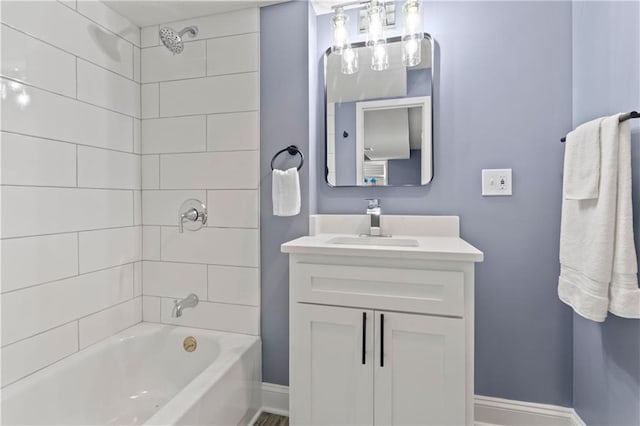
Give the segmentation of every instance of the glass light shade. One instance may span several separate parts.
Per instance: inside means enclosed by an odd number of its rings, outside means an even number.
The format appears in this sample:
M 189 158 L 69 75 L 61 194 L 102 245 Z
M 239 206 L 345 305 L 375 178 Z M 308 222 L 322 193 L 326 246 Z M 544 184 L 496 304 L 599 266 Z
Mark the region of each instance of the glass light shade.
M 403 22 L 402 35 L 403 39 L 407 38 L 416 37 L 423 32 L 422 23 L 422 12 L 419 0 L 407 0 L 404 4 L 402 10 Z
M 354 74 L 359 71 L 359 63 L 358 52 L 349 46 L 343 50 L 341 61 L 341 73 L 349 75 Z
M 421 49 L 422 40 L 419 38 L 410 38 L 403 40 L 402 53 L 402 62 L 404 66 L 409 67 L 417 66 L 421 61 L 422 58 Z
M 386 42 L 382 41 L 384 42 L 379 42 L 371 46 L 371 69 L 375 71 L 383 71 L 389 68 L 389 57 Z
M 333 42 L 331 50 L 337 54 L 342 54 L 343 50 L 350 46 L 349 33 L 347 27 L 347 23 L 349 18 L 344 12 L 342 8 L 337 8 L 335 14 L 331 19 L 333 30 Z
M 368 26 L 367 41 L 367 45 L 371 46 L 385 40 L 386 9 L 383 2 L 372 0 L 369 8 L 367 12 Z

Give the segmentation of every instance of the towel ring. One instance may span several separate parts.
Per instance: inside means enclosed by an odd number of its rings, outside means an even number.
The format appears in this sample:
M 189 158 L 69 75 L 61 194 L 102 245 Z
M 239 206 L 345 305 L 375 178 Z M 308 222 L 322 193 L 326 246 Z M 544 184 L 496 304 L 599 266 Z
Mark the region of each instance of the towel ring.
M 273 157 L 271 161 L 271 170 L 274 170 L 274 162 L 275 160 L 278 156 L 286 151 L 287 152 L 292 156 L 295 156 L 297 153 L 300 157 L 300 163 L 298 167 L 297 168 L 298 171 L 303 167 L 304 163 L 304 157 L 302 153 L 298 148 L 298 147 L 294 145 L 291 145 L 277 152 Z

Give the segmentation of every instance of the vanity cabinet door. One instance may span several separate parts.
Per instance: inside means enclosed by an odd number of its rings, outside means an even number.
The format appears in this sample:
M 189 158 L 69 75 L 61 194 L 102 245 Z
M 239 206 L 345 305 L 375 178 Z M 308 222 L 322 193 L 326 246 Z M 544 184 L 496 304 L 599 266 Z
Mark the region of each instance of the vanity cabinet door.
M 375 311 L 375 416 L 375 425 L 465 425 L 465 354 L 464 321 L 460 319 L 379 311 Z
M 290 413 L 292 425 L 373 425 L 373 329 L 374 313 L 370 310 L 312 305 L 295 303 L 295 323 L 291 325 L 295 343 L 291 346 L 291 378 L 292 388 Z

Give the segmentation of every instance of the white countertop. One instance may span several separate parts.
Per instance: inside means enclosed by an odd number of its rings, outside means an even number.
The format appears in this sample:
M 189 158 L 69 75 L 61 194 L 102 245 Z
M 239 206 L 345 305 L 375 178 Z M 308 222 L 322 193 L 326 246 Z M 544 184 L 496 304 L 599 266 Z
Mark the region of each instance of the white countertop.
M 337 237 L 358 237 L 353 234 L 330 234 L 326 233 L 302 237 L 282 244 L 281 249 L 282 253 L 298 254 L 373 257 L 401 258 L 406 259 L 481 262 L 484 256 L 482 252 L 459 237 L 447 236 L 428 236 L 394 235 L 394 238 L 417 240 L 418 245 L 413 247 L 399 246 L 388 246 L 345 244 L 334 244 L 329 241 Z

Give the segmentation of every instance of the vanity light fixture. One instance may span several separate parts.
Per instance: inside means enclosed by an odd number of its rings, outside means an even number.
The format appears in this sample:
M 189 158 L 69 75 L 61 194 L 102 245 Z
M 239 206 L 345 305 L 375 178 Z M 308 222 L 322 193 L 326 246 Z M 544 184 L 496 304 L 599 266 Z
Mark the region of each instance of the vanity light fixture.
M 389 68 L 388 51 L 384 31 L 386 20 L 386 10 L 383 2 L 376 0 L 371 0 L 367 14 L 368 22 L 367 45 L 371 50 L 371 68 L 375 71 L 383 71 Z
M 349 75 L 357 73 L 359 70 L 359 64 L 358 51 L 349 46 L 343 50 L 341 60 L 341 72 L 344 74 Z
M 407 0 L 403 6 L 402 11 L 403 18 L 402 41 L 402 57 L 403 65 L 410 67 L 418 65 L 421 61 L 422 18 L 422 13 L 419 0 Z
M 331 19 L 333 34 L 333 43 L 330 51 L 341 56 L 341 69 L 343 74 L 353 74 L 359 72 L 358 54 L 357 49 L 351 48 L 349 32 L 347 26 L 350 17 L 345 13 L 345 8 L 359 8 L 366 7 L 367 37 L 366 45 L 371 49 L 371 69 L 375 71 L 382 71 L 389 68 L 389 55 L 385 35 L 385 28 L 389 23 L 387 17 L 387 9 L 384 0 L 354 0 L 333 7 L 334 15 Z M 422 19 L 421 0 L 406 0 L 402 8 L 403 19 L 402 40 L 402 59 L 403 65 L 410 67 L 418 65 L 421 61 Z M 391 26 L 396 19 L 391 14 Z M 392 8 L 390 13 L 395 13 Z
M 349 32 L 346 26 L 350 18 L 344 12 L 344 7 L 337 7 L 331 20 L 333 29 L 333 39 L 332 52 L 341 55 L 345 49 L 350 48 L 350 43 Z

